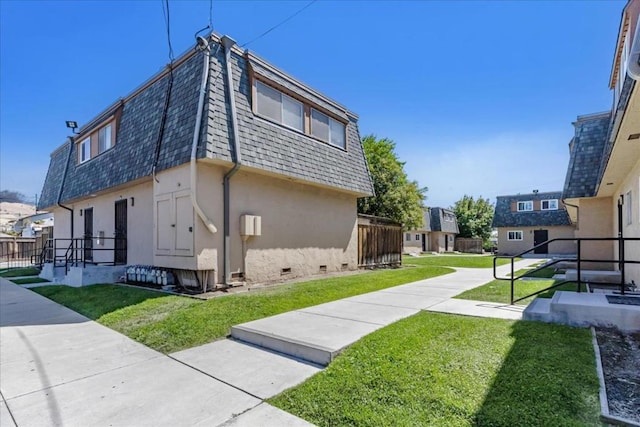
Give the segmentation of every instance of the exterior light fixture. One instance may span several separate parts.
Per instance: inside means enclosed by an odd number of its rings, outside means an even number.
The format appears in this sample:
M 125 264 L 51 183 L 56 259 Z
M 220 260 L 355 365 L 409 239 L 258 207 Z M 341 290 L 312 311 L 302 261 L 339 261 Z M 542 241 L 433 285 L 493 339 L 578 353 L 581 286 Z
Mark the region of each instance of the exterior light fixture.
M 66 127 L 72 129 L 73 134 L 77 134 L 80 133 L 75 130 L 78 128 L 78 125 L 76 121 L 66 121 Z
M 131 197 L 130 200 L 131 201 L 131 205 L 132 207 L 135 206 L 135 201 L 134 197 Z
M 640 139 L 640 133 L 633 133 L 635 134 L 630 134 L 628 138 L 628 140 L 633 140 Z

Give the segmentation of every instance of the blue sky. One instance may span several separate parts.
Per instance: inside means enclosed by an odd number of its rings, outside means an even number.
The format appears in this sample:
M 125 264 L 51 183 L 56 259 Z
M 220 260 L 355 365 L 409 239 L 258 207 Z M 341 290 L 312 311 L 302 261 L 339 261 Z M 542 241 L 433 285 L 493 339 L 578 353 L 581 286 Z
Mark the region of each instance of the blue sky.
M 465 194 L 488 197 L 494 202 L 497 195 L 562 189 L 568 158 L 568 145 L 576 116 L 610 109 L 613 98 L 607 86 L 624 1 L 347 1 L 317 1 L 287 23 L 247 46 L 250 50 L 304 82 L 347 106 L 360 115 L 360 132 L 393 139 L 410 178 L 429 188 L 427 205 L 448 207 Z M 41 191 L 51 153 L 68 135 L 64 120 L 86 122 L 118 98 L 127 94 L 168 62 L 167 41 L 161 1 L 2 1 L 0 8 L 0 188 L 20 191 L 32 197 Z M 302 1 L 213 1 L 213 26 L 217 32 L 229 35 L 243 45 L 307 4 Z M 209 23 L 209 1 L 170 1 L 171 35 L 176 56 L 192 46 L 195 32 Z

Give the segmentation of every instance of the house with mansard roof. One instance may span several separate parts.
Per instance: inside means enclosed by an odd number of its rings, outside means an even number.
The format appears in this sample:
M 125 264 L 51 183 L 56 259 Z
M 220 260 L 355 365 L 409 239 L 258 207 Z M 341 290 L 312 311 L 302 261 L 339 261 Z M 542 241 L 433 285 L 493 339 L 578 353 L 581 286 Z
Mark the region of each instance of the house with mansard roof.
M 107 265 L 119 275 L 123 265 L 146 265 L 175 270 L 176 275 L 205 289 L 238 281 L 265 282 L 357 268 L 357 198 L 372 195 L 373 190 L 358 130 L 358 116 L 347 108 L 301 82 L 248 51 L 241 50 L 231 38 L 214 35 L 199 39 L 196 47 L 79 128 L 79 133 L 53 151 L 38 208 L 52 211 L 56 219 L 54 256 L 50 257 L 49 271 L 64 262 L 65 270 L 80 269 L 86 265 Z M 77 284 L 86 284 L 89 279 L 76 271 Z
M 403 253 L 435 252 L 440 253 L 453 251 L 455 246 L 455 239 L 459 231 L 457 220 L 455 213 L 451 210 L 439 207 L 434 207 L 430 208 L 425 208 L 423 212 L 423 224 L 421 228 L 406 231 L 403 247 Z
M 537 192 L 525 194 L 498 196 L 495 207 L 492 227 L 498 230 L 498 255 L 516 255 L 537 246 L 532 252 L 538 254 L 575 254 L 576 246 L 574 241 L 556 241 L 544 246 L 543 243 L 553 239 L 562 238 L 574 239 L 575 227 L 570 220 L 566 207 L 562 200 L 562 194 L 559 190 L 554 192 Z

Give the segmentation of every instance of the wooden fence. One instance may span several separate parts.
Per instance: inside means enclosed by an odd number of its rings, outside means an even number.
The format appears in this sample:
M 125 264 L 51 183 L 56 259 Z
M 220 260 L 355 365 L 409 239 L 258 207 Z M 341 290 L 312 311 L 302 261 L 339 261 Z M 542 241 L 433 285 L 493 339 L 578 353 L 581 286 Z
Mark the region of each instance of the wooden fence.
M 387 219 L 365 215 L 358 215 L 358 265 L 362 268 L 370 268 L 401 265 L 402 259 L 403 230 L 401 225 Z
M 45 227 L 42 233 L 36 237 L 31 238 L 23 237 L 4 237 L 0 238 L 0 263 L 6 263 L 8 267 L 18 266 L 23 266 L 30 263 L 32 256 L 38 256 L 41 252 L 47 240 L 53 236 L 53 227 Z
M 466 238 L 455 238 L 455 250 L 460 252 L 467 253 L 472 253 L 483 254 L 483 243 L 482 239 Z

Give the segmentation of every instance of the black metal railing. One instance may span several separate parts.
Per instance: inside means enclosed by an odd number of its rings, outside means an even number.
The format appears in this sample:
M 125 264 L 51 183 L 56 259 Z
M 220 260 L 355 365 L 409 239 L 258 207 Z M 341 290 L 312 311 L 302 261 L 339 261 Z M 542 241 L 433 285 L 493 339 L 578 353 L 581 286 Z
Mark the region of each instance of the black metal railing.
M 516 255 L 511 256 L 505 255 L 499 256 L 495 256 L 493 262 L 493 275 L 496 280 L 510 281 L 510 298 L 511 304 L 537 295 L 559 287 L 568 283 L 575 283 L 577 288 L 577 292 L 581 292 L 583 282 L 582 277 L 582 263 L 602 263 L 617 264 L 620 274 L 619 292 L 624 296 L 626 288 L 625 269 L 626 264 L 640 264 L 640 261 L 634 260 L 627 260 L 625 257 L 625 243 L 630 242 L 640 242 L 640 238 L 609 237 L 611 238 L 557 238 L 546 241 Z M 548 287 L 519 298 L 515 298 L 515 282 L 525 277 L 534 277 L 533 274 L 543 269 L 562 262 L 576 262 L 576 280 L 565 280 L 555 283 Z M 554 258 L 550 261 L 530 270 L 516 277 L 514 269 L 515 259 L 535 251 L 537 249 L 558 241 L 571 241 L 576 242 L 576 256 L 572 257 L 568 256 L 564 258 Z M 582 259 L 583 242 L 618 242 L 618 259 Z M 510 259 L 510 277 L 497 277 L 497 259 Z M 589 281 L 590 284 L 603 285 L 613 285 L 609 282 L 605 282 Z
M 102 265 L 126 265 L 127 239 L 123 237 L 83 237 L 81 238 L 58 238 L 50 239 L 42 254 L 44 262 L 49 263 L 53 263 L 55 267 L 65 267 L 65 274 L 71 266 Z

